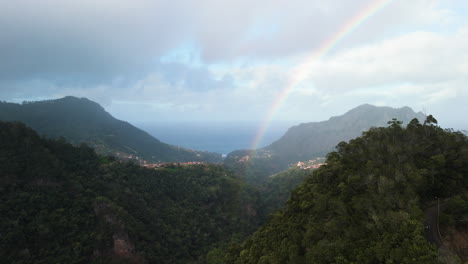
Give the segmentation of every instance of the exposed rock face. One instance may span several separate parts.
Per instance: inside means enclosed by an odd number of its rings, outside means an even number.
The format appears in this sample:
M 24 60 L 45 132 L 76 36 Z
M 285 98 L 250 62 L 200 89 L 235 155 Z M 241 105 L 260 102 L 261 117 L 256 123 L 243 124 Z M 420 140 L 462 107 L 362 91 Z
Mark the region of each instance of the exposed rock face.
M 443 247 L 457 255 L 461 259 L 463 263 L 468 262 L 468 227 L 463 228 L 454 229 L 456 228 L 450 228 L 446 230 L 443 230 L 444 234 L 444 240 Z
M 131 256 L 134 252 L 134 248 L 133 244 L 129 241 L 128 235 L 125 233 L 117 233 L 113 235 L 113 239 L 114 245 L 113 250 L 114 254 L 118 256 L 125 257 Z
M 111 226 L 114 230 L 112 237 L 113 247 L 108 249 L 95 251 L 95 255 L 104 256 L 108 256 L 118 261 L 123 261 L 126 263 L 146 263 L 145 259 L 136 252 L 134 244 L 131 241 L 125 228 L 125 223 L 118 217 L 120 209 L 111 201 L 104 198 L 99 198 L 93 205 L 96 216 L 107 226 Z

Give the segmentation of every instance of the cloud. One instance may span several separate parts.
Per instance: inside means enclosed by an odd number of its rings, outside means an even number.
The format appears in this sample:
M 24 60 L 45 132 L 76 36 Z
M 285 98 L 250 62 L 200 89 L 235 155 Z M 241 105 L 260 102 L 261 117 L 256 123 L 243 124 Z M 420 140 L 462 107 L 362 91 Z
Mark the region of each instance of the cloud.
M 288 115 L 300 114 L 301 109 L 314 109 L 309 106 L 311 101 L 315 104 L 328 106 L 344 111 L 362 103 L 369 103 L 399 107 L 405 105 L 411 106 L 416 110 L 427 108 L 435 109 L 437 114 L 451 121 L 453 126 L 454 116 L 443 110 L 443 105 L 447 106 L 455 101 L 468 100 L 468 26 L 451 33 L 433 32 L 411 32 L 401 36 L 362 46 L 340 51 L 308 64 L 307 74 L 306 78 L 297 84 L 289 99 L 289 105 L 294 106 L 284 111 L 292 111 Z M 458 104 L 458 111 L 468 111 L 466 104 Z
M 449 35 L 427 32 L 416 32 L 407 34 L 400 37 L 361 47 L 347 50 L 314 62 L 309 72 L 309 80 L 322 89 L 329 91 L 337 91 L 368 87 L 385 86 L 394 84 L 409 83 L 425 84 L 442 82 L 458 78 L 462 78 L 468 74 L 468 28 Z
M 313 50 L 349 20 L 353 15 L 374 1 L 369 0 L 325 1 L 296 0 L 292 1 L 268 0 L 251 1 L 245 0 L 227 1 L 205 0 L 178 1 L 140 0 L 63 1 L 57 0 L 22 0 L 14 1 L 0 0 L 0 13 L 0 80 L 46 79 L 60 85 L 90 86 L 108 84 L 116 79 L 136 80 L 155 70 L 155 62 L 172 49 L 188 41 L 194 43 L 203 60 L 208 63 L 233 60 L 246 57 L 264 59 L 279 58 Z M 392 26 L 389 20 L 398 11 L 400 24 L 407 20 L 423 23 L 440 20 L 444 13 L 434 8 L 434 0 L 416 0 L 408 4 L 404 1 L 397 1 L 382 12 L 381 16 L 362 28 L 369 35 L 382 36 L 382 30 Z M 371 29 L 372 23 L 377 28 Z
M 0 42 L 0 78 L 4 80 L 44 79 L 61 83 L 86 85 L 107 83 L 118 77 L 128 78 L 146 73 L 157 56 L 181 40 L 182 35 L 173 33 L 183 31 L 182 22 L 170 17 L 179 13 L 170 6 L 165 7 L 163 3 L 142 0 L 130 1 L 105 1 L 61 1 L 47 0 L 41 1 L 21 0 L 19 1 L 0 1 L 0 34 L 3 38 Z
M 54 0 L 0 0 L 0 95 L 1 99 L 52 98 L 67 95 L 85 96 L 104 104 L 114 113 L 127 120 L 161 118 L 262 119 L 288 83 L 292 69 L 375 1 L 371 0 L 291 0 L 235 0 L 224 1 L 212 0 L 99 0 L 68 1 Z M 277 115 L 278 119 L 299 119 L 306 121 L 326 118 L 330 114 L 339 114 L 361 103 L 374 103 L 398 106 L 407 104 L 419 107 L 425 105 L 440 105 L 461 96 L 466 98 L 468 63 L 466 19 L 461 7 L 466 7 L 466 1 L 416 0 L 412 1 L 394 0 L 348 35 L 327 55 L 312 63 L 305 79 L 297 85 Z
M 284 1 L 255 1 L 256 6 L 252 7 L 252 1 L 241 1 L 236 1 L 237 8 L 213 9 L 213 13 L 206 14 L 207 17 L 215 18 L 217 24 L 233 24 L 237 27 L 228 27 L 228 31 L 204 30 L 198 34 L 204 58 L 209 61 L 214 60 L 233 59 L 241 57 L 246 57 L 260 59 L 274 59 L 280 57 L 297 55 L 306 52 L 312 52 L 345 27 L 356 17 L 360 19 L 367 16 L 368 20 L 359 27 L 337 47 L 340 48 L 379 40 L 383 37 L 395 36 L 406 31 L 408 27 L 422 29 L 436 25 L 450 23 L 455 14 L 452 10 L 440 6 L 438 0 L 392 1 L 382 10 L 375 14 L 363 12 L 370 6 L 374 5 L 376 1 L 366 0 L 343 0 L 320 1 L 300 0 L 288 1 L 286 5 Z M 240 17 L 231 10 L 245 10 Z M 205 24 L 201 24 L 203 28 L 212 28 Z

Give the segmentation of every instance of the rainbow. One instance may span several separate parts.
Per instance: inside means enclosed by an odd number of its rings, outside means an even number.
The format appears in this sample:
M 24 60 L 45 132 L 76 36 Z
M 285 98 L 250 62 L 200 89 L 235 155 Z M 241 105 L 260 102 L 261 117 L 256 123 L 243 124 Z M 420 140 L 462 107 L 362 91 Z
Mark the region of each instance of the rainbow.
M 376 0 L 355 15 L 337 31 L 327 39 L 324 43 L 320 45 L 318 49 L 313 51 L 306 59 L 292 70 L 288 82 L 277 97 L 260 126 L 251 144 L 250 148 L 253 152 L 252 155 L 254 155 L 255 151 L 258 147 L 264 135 L 275 115 L 282 106 L 296 85 L 302 81 L 307 77 L 309 70 L 314 62 L 328 54 L 336 45 L 369 19 L 392 2 L 394 0 Z

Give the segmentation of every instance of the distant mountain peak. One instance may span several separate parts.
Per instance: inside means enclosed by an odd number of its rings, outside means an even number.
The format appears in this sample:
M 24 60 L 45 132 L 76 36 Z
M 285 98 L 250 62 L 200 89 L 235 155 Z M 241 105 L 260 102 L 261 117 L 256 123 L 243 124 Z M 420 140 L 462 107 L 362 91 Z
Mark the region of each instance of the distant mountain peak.
M 365 131 L 372 127 L 384 127 L 388 126 L 387 122 L 395 118 L 403 122 L 403 126 L 407 124 L 414 118 L 418 118 L 421 123 L 425 120 L 425 116 L 421 113 L 416 113 L 409 107 L 394 108 L 386 106 L 376 106 L 369 104 L 362 104 L 348 111 L 344 114 L 339 116 L 335 116 L 325 121 L 304 123 L 291 127 L 281 138 L 257 152 L 257 158 L 262 159 L 261 153 L 267 153 L 267 155 L 262 155 L 268 158 L 263 160 L 262 166 L 271 169 L 268 173 L 275 173 L 285 169 L 291 164 L 324 156 L 328 153 L 334 150 L 335 146 L 342 141 L 348 141 L 359 136 Z M 229 158 L 235 156 L 239 152 L 234 152 L 227 157 Z
M 101 111 L 107 113 L 103 107 L 96 102 L 93 101 L 88 99 L 89 98 L 81 97 L 81 98 L 73 96 L 66 96 L 61 98 L 55 99 L 36 101 L 26 101 L 21 104 L 24 105 L 60 105 L 64 107 L 66 109 L 79 107 L 83 108 L 92 109 L 99 112 Z
M 66 96 L 62 98 L 56 100 L 84 100 L 82 99 L 86 100 L 90 101 L 90 100 L 84 97 L 80 97 L 82 98 L 78 97 L 69 95 L 70 96 Z
M 388 106 L 378 106 L 366 103 L 364 104 L 362 104 L 350 110 L 343 115 L 345 115 L 348 113 L 356 112 L 361 111 L 366 111 L 379 109 L 377 110 L 386 110 L 391 111 L 389 110 L 400 111 L 409 111 L 414 113 L 413 109 L 408 106 L 404 106 L 399 108 L 396 108 Z
M 379 107 L 368 103 L 363 103 L 365 104 L 362 104 L 350 110 L 351 111 L 355 109 L 365 109 L 371 108 L 375 108 Z
M 179 162 L 196 161 L 212 161 L 217 162 L 221 160 L 220 154 L 189 150 L 166 144 L 153 137 L 144 131 L 135 127 L 127 122 L 116 119 L 99 104 L 86 98 L 80 98 L 73 96 L 67 96 L 59 99 L 31 102 L 25 102 L 24 104 L 0 103 L 0 120 L 23 122 L 41 134 L 51 138 L 58 137 L 64 137 L 74 144 L 87 143 L 101 153 L 114 155 L 120 153 L 131 154 L 149 161 Z
M 69 103 L 86 105 L 90 105 L 97 106 L 100 108 L 104 110 L 104 109 L 101 105 L 96 102 L 84 97 L 66 96 L 65 97 L 54 100 L 51 101 L 53 101 L 63 103 Z

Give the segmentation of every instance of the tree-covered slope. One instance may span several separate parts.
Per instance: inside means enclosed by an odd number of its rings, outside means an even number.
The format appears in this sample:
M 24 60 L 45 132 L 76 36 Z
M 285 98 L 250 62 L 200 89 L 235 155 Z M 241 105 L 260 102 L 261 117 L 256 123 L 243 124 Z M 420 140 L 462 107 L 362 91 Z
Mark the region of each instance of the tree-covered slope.
M 421 124 L 414 119 L 405 129 L 395 120 L 388 128 L 373 128 L 356 139 L 338 144 L 336 152 L 331 152 L 327 157 L 327 165 L 320 168 L 293 192 L 284 210 L 277 211 L 269 221 L 241 245 L 232 248 L 226 259 L 226 263 L 415 263 L 425 264 L 438 262 L 436 247 L 430 244 L 424 235 L 424 211 L 435 204 L 434 196 L 443 200 L 468 192 L 468 140 L 463 134 L 444 130 L 434 125 L 434 119 L 428 118 L 429 123 Z
M 2 263 L 204 263 L 206 253 L 236 233 L 249 233 L 254 225 L 255 197 L 246 195 L 239 180 L 228 173 L 219 165 L 170 166 L 156 169 L 147 169 L 131 163 L 121 162 L 109 157 L 98 156 L 92 149 L 84 145 L 76 147 L 61 140 L 44 139 L 22 124 L 0 122 L 0 254 Z
M 283 208 L 290 196 L 292 191 L 299 185 L 308 177 L 312 177 L 313 169 L 309 169 L 305 170 L 298 167 L 292 167 L 292 168 L 276 174 L 269 176 L 265 183 L 259 186 L 259 190 L 262 200 L 262 212 L 267 216 L 274 212 L 276 209 Z
M 147 133 L 126 122 L 116 119 L 103 109 L 100 105 L 85 98 L 78 98 L 69 96 L 61 99 L 42 101 L 19 104 L 2 102 L 0 106 L 0 120 L 7 121 L 17 121 L 25 123 L 42 135 L 53 138 L 62 137 L 75 144 L 87 143 L 101 153 L 106 154 L 113 154 L 120 152 L 137 156 L 146 160 L 156 162 L 171 162 L 200 161 L 221 162 L 221 154 L 190 150 L 166 144 L 156 139 Z
M 320 122 L 303 123 L 292 127 L 279 139 L 270 145 L 255 151 L 234 151 L 227 156 L 225 163 L 229 168 L 233 168 L 241 175 L 245 175 L 247 180 L 252 183 L 262 183 L 268 175 L 287 169 L 290 165 L 299 161 L 305 161 L 319 157 L 324 157 L 328 152 L 333 151 L 336 144 L 342 141 L 347 141 L 359 136 L 362 132 L 367 130 L 372 127 L 379 127 L 386 126 L 387 121 L 396 118 L 406 124 L 415 117 L 421 121 L 425 119 L 423 113 L 416 113 L 409 107 L 398 108 L 384 107 L 379 107 L 366 104 L 357 107 L 340 116 L 332 117 L 328 120 Z M 238 162 L 245 156 L 250 156 L 248 166 L 243 166 L 242 162 Z

